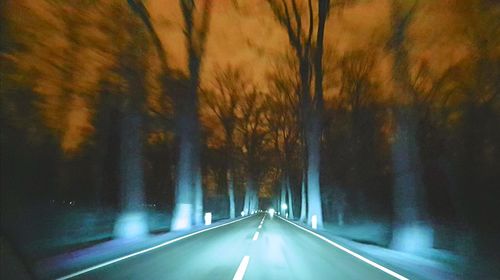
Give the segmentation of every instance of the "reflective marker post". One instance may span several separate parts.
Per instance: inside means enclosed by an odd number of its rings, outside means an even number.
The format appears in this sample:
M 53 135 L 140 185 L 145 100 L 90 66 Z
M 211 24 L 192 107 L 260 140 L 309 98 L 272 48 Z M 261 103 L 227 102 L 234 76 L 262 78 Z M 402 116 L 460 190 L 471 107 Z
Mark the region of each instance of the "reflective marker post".
M 206 212 L 208 213 L 205 213 L 204 217 L 205 225 L 210 225 L 212 222 L 212 213 L 210 212 Z
M 317 215 L 312 215 L 311 220 L 311 224 L 312 228 L 316 230 L 317 228 Z

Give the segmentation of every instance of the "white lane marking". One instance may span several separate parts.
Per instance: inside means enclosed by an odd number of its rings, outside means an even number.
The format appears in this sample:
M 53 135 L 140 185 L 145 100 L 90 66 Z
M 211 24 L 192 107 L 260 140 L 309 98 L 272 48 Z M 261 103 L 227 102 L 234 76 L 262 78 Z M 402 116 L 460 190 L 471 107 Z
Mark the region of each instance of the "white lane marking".
M 283 218 L 278 216 L 282 220 L 287 222 L 294 226 L 298 227 L 298 228 L 310 233 L 326 242 L 343 251 L 349 254 L 370 265 L 378 269 L 383 271 L 388 274 L 398 279 L 403 280 L 409 280 L 409 279 L 389 269 L 370 260 L 344 247 L 335 242 L 332 241 L 328 239 L 323 236 L 316 233 L 308 229 L 291 222 Z
M 257 240 L 259 236 L 259 232 L 258 231 L 254 234 L 253 239 L 253 241 L 256 241 Z
M 195 232 L 182 236 L 176 238 L 146 249 L 112 260 L 90 267 L 62 277 L 56 278 L 56 280 L 63 280 L 72 278 L 91 271 L 101 268 L 120 261 L 142 254 L 162 247 L 192 236 L 211 230 L 228 225 L 244 220 L 248 218 L 252 217 L 252 215 L 233 221 Z
M 244 257 L 241 262 L 233 278 L 233 280 L 242 280 L 244 276 L 246 270 L 249 262 L 249 256 L 244 256 Z
M 262 227 L 262 225 L 260 225 L 259 224 L 258 229 L 261 229 Z

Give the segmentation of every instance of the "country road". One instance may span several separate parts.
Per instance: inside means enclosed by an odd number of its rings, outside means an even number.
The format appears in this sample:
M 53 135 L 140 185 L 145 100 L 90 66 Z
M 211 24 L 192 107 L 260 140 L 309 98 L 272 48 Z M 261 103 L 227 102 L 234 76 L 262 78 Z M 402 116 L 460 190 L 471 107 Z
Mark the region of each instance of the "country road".
M 326 241 L 308 232 L 277 216 L 272 217 L 266 213 L 260 213 L 246 219 L 197 234 L 156 249 L 77 275 L 73 279 L 393 279 L 405 279 L 399 275 L 389 275 L 393 271 L 386 272 L 375 264 L 370 264 L 330 244 Z

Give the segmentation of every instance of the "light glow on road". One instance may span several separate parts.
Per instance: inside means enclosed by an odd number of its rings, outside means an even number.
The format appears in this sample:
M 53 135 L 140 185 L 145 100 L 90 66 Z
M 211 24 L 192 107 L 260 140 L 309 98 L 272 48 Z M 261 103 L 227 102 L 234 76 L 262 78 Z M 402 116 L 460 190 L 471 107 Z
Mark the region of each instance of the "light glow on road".
M 268 211 L 269 214 L 271 218 L 274 216 L 275 212 L 276 211 L 272 208 L 271 207 Z
M 256 241 L 257 240 L 259 236 L 259 232 L 258 231 L 256 232 L 255 233 L 253 237 L 253 241 Z
M 261 223 L 258 227 L 258 229 L 261 229 L 262 228 L 262 224 Z
M 310 233 L 326 242 L 343 251 L 370 265 L 378 269 L 383 271 L 388 274 L 400 280 L 409 280 L 409 279 L 389 269 L 370 260 L 334 242 L 321 235 L 318 234 L 308 229 L 287 220 L 280 217 L 282 220 L 309 233 Z
M 112 264 L 138 255 L 160 248 L 173 243 L 192 236 L 211 230 L 232 224 L 247 219 L 253 216 L 248 216 L 243 218 L 219 225 L 208 228 L 195 232 L 182 236 L 176 238 L 146 249 L 112 260 L 90 267 L 62 277 L 55 279 L 58 280 L 64 280 L 72 278 L 89 272 L 98 269 Z M 245 268 L 246 270 L 246 265 Z M 242 278 L 237 278 L 240 279 Z
M 241 262 L 233 278 L 233 280 L 242 280 L 246 271 L 249 261 L 250 256 L 244 256 L 244 257 Z

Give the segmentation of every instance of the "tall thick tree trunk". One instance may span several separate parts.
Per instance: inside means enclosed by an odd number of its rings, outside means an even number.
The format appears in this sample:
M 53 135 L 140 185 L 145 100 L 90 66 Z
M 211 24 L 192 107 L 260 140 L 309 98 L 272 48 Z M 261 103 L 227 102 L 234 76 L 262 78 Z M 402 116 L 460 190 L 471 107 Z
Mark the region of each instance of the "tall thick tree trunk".
M 230 129 L 225 129 L 226 145 L 227 150 L 226 157 L 227 166 L 226 181 L 228 190 L 229 210 L 229 218 L 235 218 L 236 216 L 235 203 L 234 184 L 233 161 L 233 129 L 229 128 Z
M 308 190 L 308 224 L 312 225 L 312 217 L 317 216 L 317 227 L 323 228 L 323 221 L 322 206 L 320 184 L 320 157 L 321 143 L 322 125 L 323 103 L 323 65 L 322 61 L 323 57 L 324 41 L 324 34 L 326 21 L 330 7 L 330 0 L 323 0 L 318 2 L 318 20 L 316 44 L 313 63 L 314 71 L 314 86 L 315 94 L 307 114 L 308 127 L 306 129 L 308 162 L 307 171 L 308 169 L 307 178 L 308 182 L 307 186 Z
M 194 193 L 194 224 L 196 225 L 200 225 L 204 224 L 203 213 L 203 198 L 202 177 L 201 169 L 202 168 L 198 167 L 195 172 Z
M 197 113 L 195 113 L 196 117 L 195 118 L 196 123 L 193 138 L 194 143 L 193 164 L 194 171 L 193 186 L 193 205 L 194 203 L 193 212 L 193 221 L 195 225 L 204 225 L 203 212 L 203 192 L 202 183 L 201 156 L 200 136 L 199 119 Z
M 308 219 L 308 195 L 309 185 L 308 175 L 309 171 L 308 167 L 309 155 L 308 149 L 309 145 L 307 137 L 308 135 L 307 129 L 309 124 L 308 125 L 307 117 L 311 101 L 310 92 L 310 85 L 311 81 L 310 74 L 310 64 L 309 60 L 301 59 L 299 64 L 300 80 L 300 90 L 301 94 L 300 99 L 300 115 L 301 135 L 303 147 L 302 146 L 303 169 L 301 191 L 301 216 L 300 220 L 305 223 Z M 300 57 L 300 54 L 297 55 Z
M 199 165 L 195 162 L 198 158 L 195 154 L 198 150 L 195 139 L 197 123 L 196 103 L 192 96 L 184 96 L 178 109 L 177 116 L 177 126 L 179 138 L 179 156 L 177 168 L 176 197 L 176 202 L 171 223 L 171 230 L 180 230 L 190 228 L 193 223 L 194 211 L 193 203 L 195 196 L 195 186 L 197 179 Z
M 278 211 L 280 214 L 284 215 L 286 211 L 284 208 L 285 204 L 287 203 L 286 200 L 286 181 L 285 176 L 282 176 L 282 178 L 280 184 L 280 203 Z
M 259 203 L 258 198 L 258 192 L 254 186 L 254 188 L 252 194 L 251 206 L 250 209 L 251 213 L 255 211 L 257 211 Z
M 234 181 L 232 172 L 231 167 L 227 170 L 227 181 L 228 189 L 229 209 L 229 217 L 231 218 L 235 218 L 236 216 L 235 209 L 235 205 L 234 186 Z
M 292 196 L 290 180 L 289 176 L 286 176 L 286 187 L 288 195 L 288 218 L 290 219 L 294 219 L 293 202 L 293 196 Z
M 120 171 L 121 205 L 122 211 L 115 225 L 114 232 L 115 236 L 119 238 L 128 238 L 142 236 L 148 234 L 147 217 L 143 210 L 144 198 L 144 182 L 143 159 L 143 142 L 142 135 L 143 117 L 137 104 L 133 104 L 129 99 L 122 116 L 121 130 L 120 161 Z
M 308 155 L 307 178 L 307 219 L 308 225 L 312 225 L 312 217 L 316 215 L 317 225 L 320 229 L 323 225 L 321 198 L 320 185 L 320 139 L 320 119 L 315 116 L 311 116 L 310 125 L 307 131 L 307 140 L 308 146 L 307 151 Z
M 256 183 L 254 179 L 250 177 L 247 180 L 246 192 L 245 197 L 245 206 L 246 206 L 244 210 L 245 215 L 249 214 L 253 211 L 255 211 L 258 204 L 258 199 L 256 189 Z
M 245 194 L 244 199 L 243 210 L 242 211 L 244 215 L 248 215 L 250 207 L 251 192 L 250 187 L 248 182 L 247 181 L 245 188 Z
M 433 235 L 432 228 L 428 225 L 425 208 L 423 188 L 421 178 L 421 170 L 416 132 L 416 118 L 412 108 L 406 106 L 397 109 L 395 118 L 396 126 L 394 141 L 392 144 L 392 153 L 394 174 L 395 178 L 393 199 L 394 211 L 394 227 L 391 247 L 398 250 L 413 252 L 432 247 L 433 239 Z
M 94 165 L 95 187 L 95 195 L 96 209 L 101 210 L 106 206 L 110 204 L 109 197 L 109 190 L 119 188 L 116 180 L 118 173 L 118 158 L 120 149 L 115 143 L 120 139 L 121 127 L 121 122 L 119 109 L 117 105 L 119 96 L 110 93 L 109 89 L 105 89 L 100 92 L 99 104 L 96 112 L 95 127 L 95 161 Z
M 402 1 L 394 0 L 392 4 L 391 16 L 392 18 L 393 32 L 390 44 L 394 57 L 392 72 L 399 104 L 394 111 L 395 125 L 394 139 L 392 145 L 392 153 L 394 176 L 395 176 L 393 200 L 394 214 L 394 223 L 391 247 L 398 250 L 412 252 L 432 247 L 433 239 L 433 233 L 426 216 L 426 208 L 424 203 L 422 178 L 417 138 L 417 118 L 413 106 L 414 102 L 412 94 L 408 54 L 405 44 L 407 29 L 415 12 L 416 2 L 407 12 L 403 8 Z
M 186 41 L 187 54 L 188 76 L 185 96 L 181 97 L 181 115 L 179 116 L 180 152 L 178 171 L 176 202 L 172 220 L 172 230 L 176 230 L 188 228 L 193 224 L 202 224 L 203 220 L 203 198 L 202 179 L 200 159 L 200 127 L 198 113 L 198 94 L 199 78 L 206 37 L 210 21 L 210 17 L 211 1 L 206 1 L 202 7 L 201 22 L 202 25 L 199 30 L 194 24 L 195 22 L 196 7 L 193 2 L 180 0 L 179 2 L 184 20 L 184 33 Z
M 306 221 L 307 215 L 306 211 L 307 207 L 306 187 L 306 179 L 305 172 L 303 172 L 301 183 L 301 208 L 300 221 L 302 222 Z

